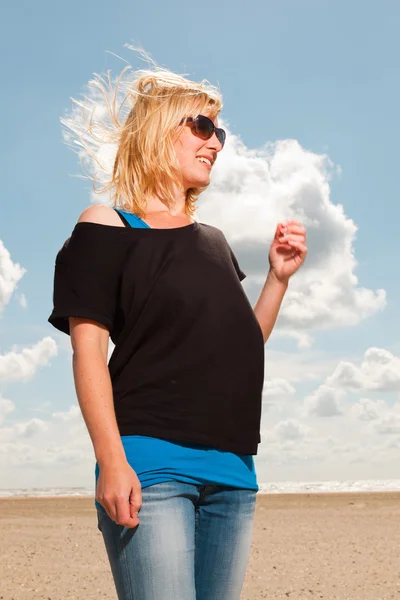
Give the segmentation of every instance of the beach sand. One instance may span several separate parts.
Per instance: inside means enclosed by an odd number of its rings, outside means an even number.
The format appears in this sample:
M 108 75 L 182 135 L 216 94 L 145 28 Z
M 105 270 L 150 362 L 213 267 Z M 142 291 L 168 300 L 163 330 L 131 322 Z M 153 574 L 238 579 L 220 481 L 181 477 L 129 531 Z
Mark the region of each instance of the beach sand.
M 258 495 L 252 551 L 241 600 L 276 599 L 400 600 L 400 493 L 371 493 Z M 0 498 L 0 600 L 116 600 L 116 595 L 101 534 L 97 528 L 97 518 L 92 497 L 70 497 L 66 498 Z

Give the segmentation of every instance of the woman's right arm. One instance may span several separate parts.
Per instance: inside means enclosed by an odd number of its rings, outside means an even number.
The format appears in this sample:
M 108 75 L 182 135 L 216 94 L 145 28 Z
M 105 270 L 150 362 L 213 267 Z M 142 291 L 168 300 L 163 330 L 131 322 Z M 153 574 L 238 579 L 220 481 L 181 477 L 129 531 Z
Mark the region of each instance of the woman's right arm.
M 73 350 L 73 372 L 76 392 L 83 417 L 93 444 L 94 450 L 100 473 L 96 489 L 96 499 L 105 509 L 111 518 L 117 523 L 131 528 L 136 526 L 139 522 L 137 514 L 141 506 L 141 486 L 136 474 L 127 461 L 119 432 L 115 414 L 111 381 L 107 363 L 109 331 L 102 325 L 92 320 L 69 317 L 71 341 Z

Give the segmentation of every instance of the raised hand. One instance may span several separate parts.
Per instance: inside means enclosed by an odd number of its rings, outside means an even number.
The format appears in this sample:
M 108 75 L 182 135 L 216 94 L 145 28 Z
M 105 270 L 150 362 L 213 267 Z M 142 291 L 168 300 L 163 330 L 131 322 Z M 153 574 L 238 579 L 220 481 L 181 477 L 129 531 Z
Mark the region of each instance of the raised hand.
M 294 220 L 290 220 L 279 224 L 278 223 L 273 241 L 271 245 L 269 255 L 270 270 L 279 282 L 287 283 L 289 279 L 299 268 L 303 263 L 306 257 L 308 250 L 306 244 L 306 230 L 299 221 Z

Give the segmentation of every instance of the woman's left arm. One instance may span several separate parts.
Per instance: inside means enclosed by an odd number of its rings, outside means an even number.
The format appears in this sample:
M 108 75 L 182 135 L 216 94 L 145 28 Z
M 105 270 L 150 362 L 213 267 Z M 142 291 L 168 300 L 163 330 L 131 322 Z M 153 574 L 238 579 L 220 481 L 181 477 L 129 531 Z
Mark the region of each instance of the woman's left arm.
M 291 220 L 285 223 L 278 224 L 270 250 L 269 257 L 270 269 L 264 286 L 254 308 L 254 312 L 260 325 L 264 339 L 264 343 L 268 340 L 276 321 L 282 301 L 288 287 L 290 277 L 295 273 L 304 262 L 307 254 L 306 239 L 306 229 L 297 221 Z

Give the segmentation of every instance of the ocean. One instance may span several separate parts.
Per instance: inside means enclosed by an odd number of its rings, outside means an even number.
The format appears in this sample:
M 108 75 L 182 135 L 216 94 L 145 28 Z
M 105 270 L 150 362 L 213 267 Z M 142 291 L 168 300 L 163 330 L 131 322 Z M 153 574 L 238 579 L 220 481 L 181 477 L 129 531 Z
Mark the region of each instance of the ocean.
M 389 480 L 367 480 L 345 481 L 290 482 L 281 482 L 259 483 L 259 494 L 291 494 L 295 493 L 299 494 L 322 493 L 367 492 L 389 492 L 400 491 L 400 479 L 393 479 Z M 23 497 L 56 497 L 87 496 L 94 496 L 94 488 L 76 487 L 51 487 L 47 488 L 36 488 L 0 489 L 0 498 Z

